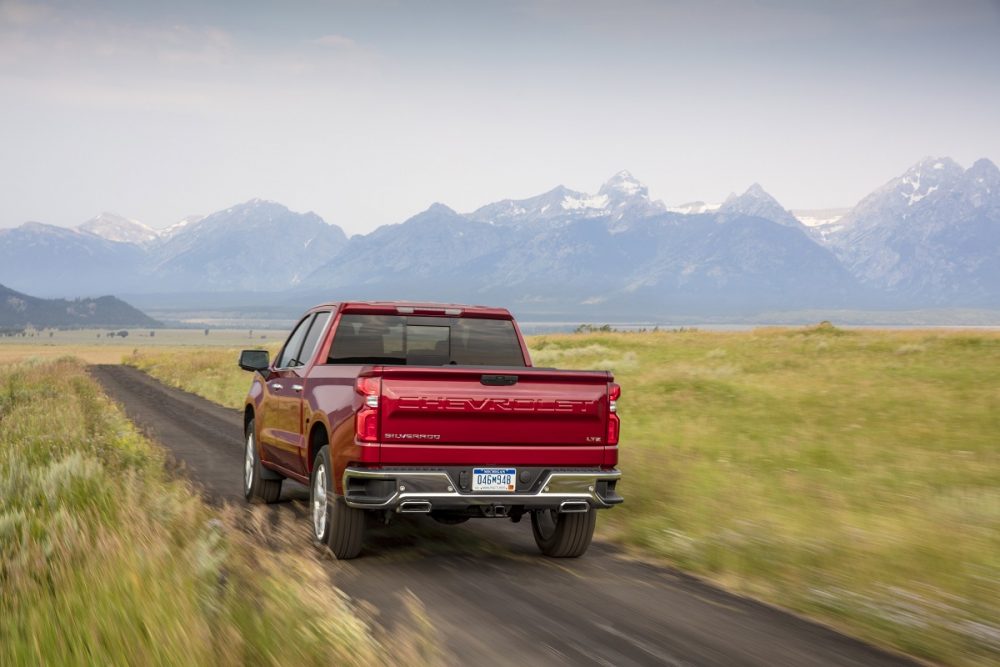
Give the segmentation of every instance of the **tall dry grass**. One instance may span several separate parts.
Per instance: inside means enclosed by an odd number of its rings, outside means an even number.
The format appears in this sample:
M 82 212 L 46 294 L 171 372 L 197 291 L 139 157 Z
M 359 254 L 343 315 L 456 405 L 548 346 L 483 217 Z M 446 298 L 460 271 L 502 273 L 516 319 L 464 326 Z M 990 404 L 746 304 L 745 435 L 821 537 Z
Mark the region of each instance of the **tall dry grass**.
M 281 537 L 291 529 L 271 527 L 268 521 L 230 509 L 219 512 L 207 508 L 186 482 L 166 477 L 161 453 L 145 441 L 74 360 L 43 364 L 24 364 L 0 370 L 0 591 L 0 665 L 110 665 L 377 664 L 402 655 L 433 662 L 436 657 L 428 629 L 401 633 L 390 650 L 374 636 L 371 627 L 330 584 L 330 571 L 317 559 Z
M 241 409 L 251 381 L 251 374 L 240 369 L 236 366 L 240 350 L 236 348 L 212 348 L 176 349 L 136 348 L 131 354 L 123 358 L 122 362 L 149 373 L 168 385 L 194 393 L 222 405 Z M 269 348 L 273 359 L 280 342 Z
M 611 367 L 623 387 L 621 464 L 626 505 L 603 516 L 605 530 L 616 540 L 714 580 L 731 589 L 807 613 L 859 635 L 931 659 L 957 664 L 995 664 L 1000 658 L 1000 334 L 984 332 L 850 331 L 827 326 L 734 333 L 691 332 L 538 337 L 532 340 L 535 362 L 572 368 Z

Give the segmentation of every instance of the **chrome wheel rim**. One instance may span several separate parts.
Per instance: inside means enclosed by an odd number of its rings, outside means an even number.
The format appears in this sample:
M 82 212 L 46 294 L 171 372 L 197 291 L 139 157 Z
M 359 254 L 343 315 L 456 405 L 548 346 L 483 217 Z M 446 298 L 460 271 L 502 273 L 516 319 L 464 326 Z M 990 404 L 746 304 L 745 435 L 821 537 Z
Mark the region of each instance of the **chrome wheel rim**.
M 253 480 L 254 456 L 254 442 L 253 433 L 247 435 L 247 440 L 245 456 L 245 476 L 244 474 L 245 487 L 248 491 L 251 488 Z
M 313 520 L 315 536 L 319 539 L 323 538 L 326 528 L 328 512 L 327 499 L 327 477 L 324 464 L 320 464 L 316 469 L 314 473 L 313 492 Z
M 556 529 L 557 513 L 555 510 L 541 510 L 536 512 L 536 525 L 540 536 L 544 539 L 550 539 L 554 534 Z

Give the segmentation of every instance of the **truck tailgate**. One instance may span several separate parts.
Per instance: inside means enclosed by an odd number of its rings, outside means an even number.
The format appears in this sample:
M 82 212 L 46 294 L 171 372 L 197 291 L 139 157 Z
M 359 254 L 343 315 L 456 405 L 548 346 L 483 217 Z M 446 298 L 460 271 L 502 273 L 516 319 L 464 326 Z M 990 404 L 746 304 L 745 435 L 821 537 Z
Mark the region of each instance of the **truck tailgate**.
M 603 465 L 607 434 L 610 374 L 602 371 L 564 371 L 526 368 L 507 369 L 436 367 L 381 367 L 381 464 L 489 464 L 581 466 Z

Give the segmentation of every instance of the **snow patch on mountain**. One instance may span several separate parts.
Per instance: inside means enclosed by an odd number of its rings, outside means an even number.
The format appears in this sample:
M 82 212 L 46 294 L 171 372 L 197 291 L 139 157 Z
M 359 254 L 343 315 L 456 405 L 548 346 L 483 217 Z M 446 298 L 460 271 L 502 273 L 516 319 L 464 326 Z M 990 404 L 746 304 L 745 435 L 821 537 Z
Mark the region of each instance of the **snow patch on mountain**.
M 192 215 L 186 217 L 175 223 L 174 223 L 163 229 L 159 233 L 161 238 L 166 239 L 171 237 L 181 231 L 190 226 L 195 225 L 205 218 L 205 216 L 199 215 Z
M 682 204 L 672 207 L 667 207 L 667 212 L 676 213 L 684 215 L 693 215 L 713 212 L 718 210 L 722 205 L 722 203 L 708 203 L 699 200 Z
M 602 186 L 602 191 L 607 190 L 613 190 L 624 194 L 628 196 L 643 196 L 648 197 L 648 191 L 646 187 L 631 175 L 630 171 L 624 170 L 617 173 Z
M 610 198 L 606 195 L 594 195 L 596 196 L 572 197 L 567 195 L 560 204 L 564 210 L 599 209 L 603 210 L 606 208 Z
M 801 224 L 805 226 L 812 237 L 823 245 L 828 245 L 830 237 L 840 231 L 843 226 L 839 223 L 851 209 L 845 208 L 837 208 L 833 209 L 800 209 L 790 211 Z
M 159 235 L 157 231 L 136 220 L 129 219 L 113 213 L 104 212 L 78 226 L 77 230 L 95 235 L 110 241 L 124 243 L 131 243 L 139 245 L 145 245 L 157 239 Z
M 798 209 L 790 211 L 801 223 L 807 227 L 814 228 L 828 227 L 836 224 L 851 210 L 847 208 L 835 208 L 833 209 Z
M 939 187 L 938 185 L 930 186 L 925 193 L 919 193 L 919 183 L 915 187 L 914 192 L 909 195 L 908 206 L 911 206 L 920 201 L 937 190 Z
M 545 222 L 549 224 L 566 224 L 574 220 L 607 217 L 614 221 L 638 219 L 665 212 L 666 208 L 662 202 L 649 200 L 648 188 L 627 171 L 620 171 L 605 182 L 596 194 L 571 190 L 561 185 L 545 193 L 521 200 L 508 199 L 486 205 L 464 216 L 470 220 L 498 225 L 529 225 Z
M 922 160 L 866 197 L 837 223 L 837 227 L 823 238 L 847 268 L 862 282 L 900 297 L 943 305 L 987 303 L 996 298 L 996 286 L 1000 281 L 1000 194 L 993 184 L 1000 185 L 1000 171 L 990 160 L 980 160 L 967 170 L 949 158 L 931 158 Z

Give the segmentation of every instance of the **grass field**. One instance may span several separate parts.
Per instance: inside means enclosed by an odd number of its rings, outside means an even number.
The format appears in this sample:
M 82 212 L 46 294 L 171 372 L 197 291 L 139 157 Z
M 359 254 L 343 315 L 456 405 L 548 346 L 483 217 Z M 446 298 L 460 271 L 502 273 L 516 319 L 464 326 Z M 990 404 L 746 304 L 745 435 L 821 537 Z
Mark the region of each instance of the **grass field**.
M 824 326 L 804 329 L 761 329 L 750 332 L 606 333 L 531 337 L 534 363 L 567 368 L 611 368 L 623 387 L 621 464 L 626 505 L 602 515 L 601 535 L 743 593 L 810 614 L 855 634 L 930 659 L 956 664 L 993 664 L 1000 659 L 1000 332 L 850 331 Z M 141 350 L 128 361 L 154 375 L 226 405 L 239 406 L 250 378 L 235 367 L 236 350 Z
M 372 635 L 371 628 L 328 589 L 329 571 L 299 546 L 307 537 L 294 525 L 272 526 L 264 513 L 208 509 L 185 481 L 168 478 L 162 456 L 101 393 L 76 360 L 7 364 L 0 372 L 0 590 L 0 665 L 111 665 L 376 664 L 399 658 L 399 650 L 417 663 L 433 658 L 427 642 L 406 631 L 394 637 L 391 657 Z
M 272 330 L 228 329 L 209 329 L 207 336 L 203 329 L 166 329 L 148 330 L 128 329 L 128 336 L 109 335 L 110 329 L 77 329 L 73 330 L 53 330 L 29 331 L 23 336 L 0 336 L 0 363 L 31 359 L 42 360 L 59 358 L 70 354 L 89 363 L 119 363 L 122 357 L 138 349 L 148 349 L 169 350 L 176 354 L 192 348 L 218 347 L 237 348 L 273 345 L 279 345 L 286 333 Z

